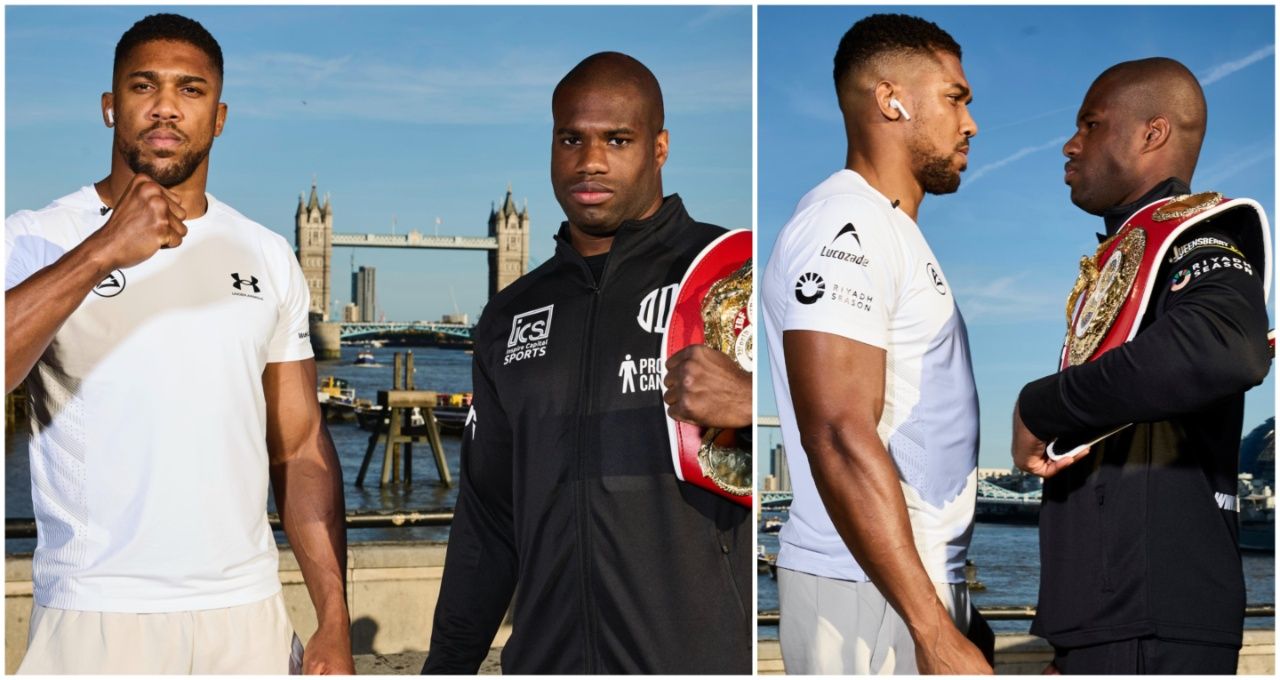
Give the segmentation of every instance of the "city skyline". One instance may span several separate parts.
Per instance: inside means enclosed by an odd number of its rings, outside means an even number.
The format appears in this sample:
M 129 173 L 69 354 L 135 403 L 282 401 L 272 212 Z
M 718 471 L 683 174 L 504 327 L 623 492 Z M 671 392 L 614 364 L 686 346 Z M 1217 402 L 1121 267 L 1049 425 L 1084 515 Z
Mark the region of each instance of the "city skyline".
M 97 97 L 109 87 L 111 57 L 118 37 L 138 18 L 157 11 L 174 11 L 201 21 L 221 43 L 226 63 L 223 99 L 229 106 L 227 126 L 212 150 L 209 192 L 293 243 L 296 200 L 314 185 L 332 200 L 335 233 L 405 233 L 486 236 L 490 208 L 501 204 L 508 186 L 531 215 L 530 270 L 550 257 L 563 215 L 551 191 L 548 174 L 551 137 L 550 94 L 558 80 L 582 58 L 605 49 L 629 53 L 645 63 L 662 82 L 672 154 L 663 172 L 666 193 L 680 193 L 696 218 L 728 227 L 750 226 L 752 218 L 752 14 L 749 7 L 401 7 L 281 6 L 6 7 L 6 213 L 39 207 L 107 174 L 111 135 L 101 122 Z M 390 320 L 436 319 L 455 310 L 448 291 L 454 288 L 458 310 L 476 320 L 488 296 L 485 253 L 367 251 L 357 254 L 362 264 L 379 268 L 379 302 Z M 331 318 L 340 318 L 348 296 L 346 262 L 352 249 L 333 251 Z M 608 31 L 582 33 L 565 28 L 580 25 L 610 26 Z

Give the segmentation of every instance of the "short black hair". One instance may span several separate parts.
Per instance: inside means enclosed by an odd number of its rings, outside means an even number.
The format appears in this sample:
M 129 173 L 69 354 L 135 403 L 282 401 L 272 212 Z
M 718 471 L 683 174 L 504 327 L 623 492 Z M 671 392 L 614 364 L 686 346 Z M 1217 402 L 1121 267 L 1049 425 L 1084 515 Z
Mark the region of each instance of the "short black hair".
M 961 56 L 961 48 L 952 36 L 932 22 L 913 16 L 898 14 L 873 14 L 854 23 L 841 39 L 834 60 L 834 80 L 838 91 L 845 76 L 883 54 L 942 51 L 952 54 L 959 60 Z
M 153 41 L 171 41 L 187 43 L 205 52 L 215 67 L 220 79 L 223 75 L 223 56 L 219 44 L 209 32 L 198 22 L 185 16 L 169 13 L 159 13 L 147 16 L 134 24 L 121 37 L 116 46 L 113 67 L 113 79 L 122 61 L 139 45 Z

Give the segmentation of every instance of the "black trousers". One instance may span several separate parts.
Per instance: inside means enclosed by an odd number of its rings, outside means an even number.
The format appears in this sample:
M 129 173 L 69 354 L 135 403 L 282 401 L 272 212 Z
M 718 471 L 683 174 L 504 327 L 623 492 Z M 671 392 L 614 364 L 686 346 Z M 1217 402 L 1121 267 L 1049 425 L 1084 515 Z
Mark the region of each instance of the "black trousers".
M 1153 674 L 1165 675 L 1185 674 L 1235 675 L 1240 648 L 1206 644 L 1172 641 L 1151 637 L 1133 639 L 1078 648 L 1055 648 L 1054 664 L 1062 674 L 1116 675 Z

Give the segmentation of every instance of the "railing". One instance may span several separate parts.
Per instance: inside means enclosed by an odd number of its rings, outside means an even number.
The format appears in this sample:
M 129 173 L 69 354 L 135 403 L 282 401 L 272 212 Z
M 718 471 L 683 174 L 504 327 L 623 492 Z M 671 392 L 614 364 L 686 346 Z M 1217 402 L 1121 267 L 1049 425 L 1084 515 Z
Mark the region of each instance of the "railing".
M 452 508 L 401 511 L 363 511 L 348 513 L 345 518 L 347 528 L 355 529 L 372 528 L 388 528 L 408 526 L 450 526 L 453 520 L 454 513 Z M 5 539 L 25 539 L 36 538 L 36 524 L 34 518 L 6 518 L 5 527 Z M 283 529 L 277 513 L 268 513 L 268 519 L 272 529 Z
M 498 250 L 498 241 L 496 237 L 441 236 L 428 235 L 414 230 L 404 234 L 334 233 L 331 238 L 331 247 L 376 247 L 493 250 Z
M 1013 621 L 1030 620 L 1035 617 L 1036 611 L 1035 606 L 991 606 L 978 609 L 979 614 L 988 621 Z M 1245 611 L 1245 617 L 1275 617 L 1275 605 L 1271 603 L 1247 605 Z M 780 614 L 778 610 L 757 612 L 757 626 L 777 626 L 780 621 Z

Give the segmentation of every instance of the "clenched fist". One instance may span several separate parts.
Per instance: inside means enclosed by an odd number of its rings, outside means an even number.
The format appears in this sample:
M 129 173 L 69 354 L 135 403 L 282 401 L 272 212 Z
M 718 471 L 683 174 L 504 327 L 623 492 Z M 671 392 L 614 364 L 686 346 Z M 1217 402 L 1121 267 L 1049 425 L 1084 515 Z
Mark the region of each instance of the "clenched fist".
M 135 174 L 114 206 L 110 219 L 90 237 L 101 250 L 110 269 L 131 267 L 152 257 L 159 249 L 178 247 L 189 231 L 183 223 L 186 213 L 176 195 L 144 174 Z
M 752 375 L 742 369 L 727 355 L 703 345 L 691 345 L 669 357 L 665 365 L 666 371 L 664 401 L 669 406 L 668 414 L 677 420 L 705 427 L 729 428 L 748 427 L 752 422 Z

